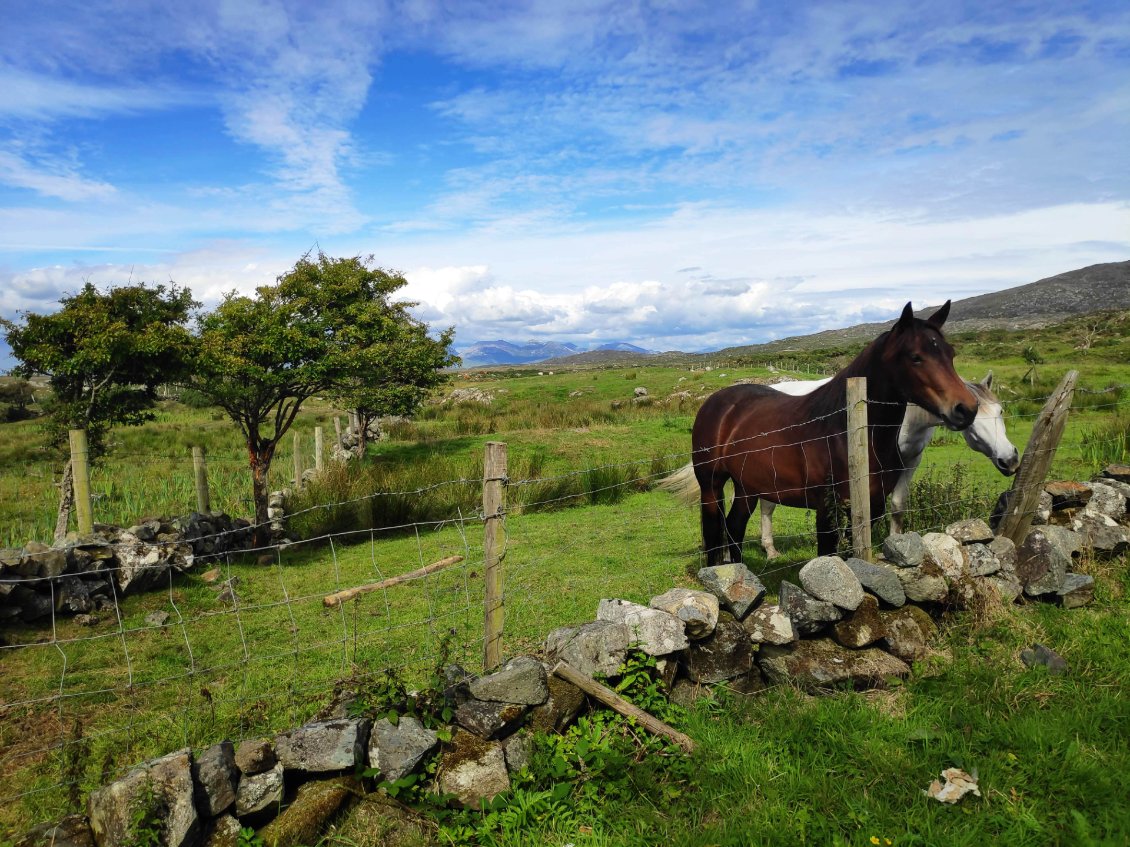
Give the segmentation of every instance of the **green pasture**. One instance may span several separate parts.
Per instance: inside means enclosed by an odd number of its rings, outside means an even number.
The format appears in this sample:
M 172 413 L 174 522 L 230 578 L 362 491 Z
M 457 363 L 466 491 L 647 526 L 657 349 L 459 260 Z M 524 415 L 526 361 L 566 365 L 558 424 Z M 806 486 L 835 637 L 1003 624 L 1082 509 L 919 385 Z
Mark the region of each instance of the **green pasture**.
M 549 629 L 591 619 L 602 596 L 642 601 L 675 585 L 691 585 L 700 561 L 697 510 L 652 487 L 657 476 L 686 462 L 697 397 L 744 377 L 769 377 L 767 362 L 749 360 L 602 370 L 505 370 L 454 375 L 448 390 L 475 388 L 491 393 L 491 404 L 430 404 L 412 420 L 395 422 L 362 462 L 332 470 L 296 497 L 293 532 L 313 541 L 221 564 L 223 578 L 236 577 L 237 604 L 222 601 L 197 571 L 123 603 L 89 628 L 68 620 L 0 629 L 0 742 L 0 843 L 31 825 L 78 808 L 86 792 L 135 762 L 180 747 L 265 735 L 308 719 L 330 702 L 336 684 L 365 688 L 391 669 L 420 679 L 444 651 L 473 671 L 481 667 L 482 599 L 481 525 L 477 518 L 484 442 L 506 441 L 509 455 L 504 653 L 537 652 Z M 1013 608 L 988 623 L 956 615 L 949 619 L 943 660 L 919 666 L 906 685 L 878 694 L 808 698 L 790 690 L 771 690 L 748 700 L 719 693 L 721 704 L 694 712 L 684 728 L 703 745 L 685 785 L 639 786 L 636 799 L 613 802 L 581 828 L 559 831 L 547 823 L 498 843 L 599 845 L 797 843 L 971 844 L 1127 843 L 1130 817 L 1118 776 L 1130 767 L 1124 741 L 1130 731 L 1127 570 L 1123 561 L 1085 563 L 1100 584 L 1095 605 L 1071 612 L 1040 605 Z M 1130 347 L 1124 337 L 1075 352 L 1067 331 L 955 338 L 959 372 L 973 380 L 994 369 L 1011 438 L 1022 450 L 1042 401 L 1069 367 L 1079 369 L 1081 388 L 1052 475 L 1086 479 L 1109 461 L 1126 460 Z M 190 447 L 206 446 L 214 507 L 249 514 L 250 479 L 236 429 L 215 411 L 167 403 L 146 427 L 114 430 L 111 451 L 93 475 L 95 520 L 127 524 L 151 514 L 182 514 L 194 508 Z M 54 523 L 59 459 L 39 451 L 36 421 L 0 425 L 0 546 L 49 539 Z M 983 515 L 1009 482 L 953 433 L 938 433 L 918 478 L 910 528 L 931 529 L 960 516 Z M 746 560 L 772 589 L 814 554 L 812 514 L 782 507 L 775 517 L 782 560 L 766 563 L 752 522 Z M 411 570 L 454 553 L 466 560 L 440 573 L 327 610 L 325 594 Z M 984 797 L 952 808 L 925 800 L 920 791 L 950 765 L 979 769 Z M 1020 667 L 1015 653 L 1035 640 L 1056 648 L 1072 662 L 1072 676 L 1058 679 Z M 314 402 L 298 420 L 307 460 L 317 424 L 332 438 L 334 409 Z M 288 436 L 272 469 L 272 487 L 285 486 L 294 472 Z M 1044 360 L 1033 372 L 1022 351 L 1035 344 Z M 154 610 L 170 613 L 163 627 L 144 622 Z M 647 399 L 632 401 L 636 386 L 648 388 Z

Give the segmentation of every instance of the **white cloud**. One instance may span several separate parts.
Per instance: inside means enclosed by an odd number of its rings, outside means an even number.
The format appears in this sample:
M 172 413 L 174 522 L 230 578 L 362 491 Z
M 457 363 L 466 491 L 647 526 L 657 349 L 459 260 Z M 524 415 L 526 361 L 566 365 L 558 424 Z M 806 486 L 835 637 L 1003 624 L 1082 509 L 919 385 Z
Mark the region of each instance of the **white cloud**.
M 107 183 L 82 177 L 68 164 L 56 161 L 33 162 L 13 152 L 0 150 L 0 182 L 18 188 L 29 189 L 43 196 L 57 198 L 68 201 L 80 201 L 101 199 L 114 195 L 116 188 Z

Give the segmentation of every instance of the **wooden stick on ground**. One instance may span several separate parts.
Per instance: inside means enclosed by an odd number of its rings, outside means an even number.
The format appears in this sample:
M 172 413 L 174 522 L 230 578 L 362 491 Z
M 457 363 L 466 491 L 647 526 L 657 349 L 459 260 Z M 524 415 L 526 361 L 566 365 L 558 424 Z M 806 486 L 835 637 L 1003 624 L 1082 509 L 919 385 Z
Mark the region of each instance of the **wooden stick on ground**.
M 559 661 L 552 671 L 555 675 L 571 683 L 624 716 L 636 719 L 641 725 L 651 733 L 665 737 L 677 744 L 687 753 L 693 753 L 697 744 L 688 736 L 678 731 L 632 704 L 607 687 L 579 671 L 564 661 Z
M 378 582 L 340 591 L 324 597 L 323 602 L 326 607 L 331 607 L 360 595 L 383 589 L 436 572 L 462 561 L 464 557 L 460 555 L 453 555 L 413 571 L 383 580 Z

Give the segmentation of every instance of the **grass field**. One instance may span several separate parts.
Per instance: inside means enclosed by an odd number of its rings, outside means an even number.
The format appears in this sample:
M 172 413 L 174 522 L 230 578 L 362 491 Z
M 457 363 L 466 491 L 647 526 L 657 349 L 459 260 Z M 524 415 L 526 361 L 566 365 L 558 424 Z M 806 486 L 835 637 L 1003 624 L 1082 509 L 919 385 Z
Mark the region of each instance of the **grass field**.
M 753 361 L 698 372 L 676 367 L 541 373 L 532 370 L 456 376 L 452 388 L 479 387 L 494 396 L 489 406 L 430 406 L 413 421 L 397 423 L 361 464 L 308 489 L 295 506 L 314 507 L 295 524 L 307 537 L 350 531 L 329 541 L 290 546 L 264 563 L 252 557 L 226 563 L 224 576 L 237 577 L 238 606 L 220 602 L 198 573 L 172 578 L 167 589 L 133 597 L 90 629 L 61 618 L 54 626 L 12 626 L 2 633 L 14 647 L 0 648 L 0 839 L 78 806 L 85 792 L 134 762 L 182 746 L 267 734 L 307 719 L 332 698 L 335 682 L 363 683 L 394 667 L 413 677 L 434 662 L 445 635 L 470 670 L 481 665 L 481 526 L 476 519 L 484 441 L 506 440 L 511 458 L 506 567 L 506 654 L 537 651 L 550 628 L 591 619 L 600 597 L 644 601 L 674 585 L 690 585 L 701 562 L 696 511 L 649 487 L 657 474 L 686 462 L 696 397 L 743 377 L 769 375 Z M 919 668 L 905 686 L 879 695 L 841 695 L 813 700 L 783 689 L 694 714 L 685 729 L 702 743 L 694 783 L 674 797 L 641 793 L 588 822 L 592 832 L 543 830 L 510 843 L 639 844 L 870 843 L 871 835 L 901 843 L 1128 843 L 1127 796 L 1115 777 L 1130 766 L 1124 742 L 1130 728 L 1127 571 L 1124 563 L 1089 563 L 1101 586 L 1095 606 L 1072 612 L 1041 606 L 1018 607 L 981 630 L 958 615 L 950 624 L 946 645 L 954 661 Z M 1083 479 L 1125 450 L 1127 343 L 1072 353 L 1064 333 L 966 339 L 958 370 L 973 380 L 995 369 L 1013 441 L 1023 447 L 1039 404 L 1068 366 L 1081 371 L 1081 391 L 1052 474 Z M 235 429 L 213 412 L 168 404 L 152 425 L 114 432 L 115 447 L 94 479 L 96 520 L 130 523 L 145 515 L 185 513 L 193 504 L 189 447 L 206 445 L 215 505 L 245 515 L 250 486 Z M 35 450 L 35 423 L 4 424 L 0 448 L 0 545 L 49 538 L 54 514 L 53 465 Z M 980 514 L 1008 482 L 953 434 L 944 433 L 927 452 L 919 525 L 963 512 Z M 772 588 L 814 553 L 812 516 L 801 510 L 779 509 L 776 524 L 784 564 L 767 564 L 756 542 L 748 546 L 748 561 Z M 329 592 L 413 569 L 456 552 L 467 558 L 449 571 L 329 610 L 320 601 Z M 953 810 L 927 800 L 919 792 L 946 766 L 979 767 L 985 798 Z M 1014 659 L 1019 648 L 1038 639 L 1065 654 L 1075 670 L 1067 679 L 1022 669 Z M 299 421 L 305 434 L 317 423 L 332 431 L 332 409 L 314 404 Z M 1045 360 L 1032 384 L 1021 346 L 1036 344 Z M 274 483 L 280 487 L 293 471 L 287 450 L 276 459 Z M 367 529 L 405 515 L 420 523 L 405 530 Z M 144 622 L 154 610 L 171 614 L 164 627 Z M 648 401 L 632 403 L 634 387 L 648 387 Z

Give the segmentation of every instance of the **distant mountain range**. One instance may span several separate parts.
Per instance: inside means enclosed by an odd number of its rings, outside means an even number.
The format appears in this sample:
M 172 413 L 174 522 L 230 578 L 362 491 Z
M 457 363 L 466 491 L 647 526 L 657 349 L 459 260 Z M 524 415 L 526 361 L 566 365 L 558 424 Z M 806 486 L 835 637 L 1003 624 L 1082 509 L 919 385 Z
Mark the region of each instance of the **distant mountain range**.
M 587 349 L 571 343 L 530 341 L 517 343 L 504 340 L 477 341 L 468 347 L 459 349 L 459 353 L 462 358 L 464 367 L 477 367 L 502 364 L 528 364 L 585 354 Z M 651 351 L 625 342 L 611 342 L 589 350 L 609 351 L 647 355 Z

